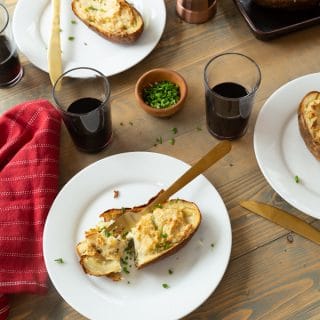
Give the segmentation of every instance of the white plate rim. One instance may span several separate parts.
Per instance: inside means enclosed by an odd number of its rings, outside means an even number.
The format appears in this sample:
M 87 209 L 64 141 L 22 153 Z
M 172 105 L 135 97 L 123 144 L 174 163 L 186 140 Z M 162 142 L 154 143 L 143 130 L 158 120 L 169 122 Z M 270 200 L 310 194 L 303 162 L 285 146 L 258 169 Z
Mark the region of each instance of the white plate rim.
M 260 169 L 265 178 L 272 188 L 287 202 L 297 209 L 315 218 L 320 218 L 320 198 L 309 189 L 304 180 L 303 183 L 295 183 L 294 176 L 288 168 L 287 162 L 285 154 L 291 147 L 284 143 L 284 132 L 290 124 L 285 124 L 285 120 L 295 117 L 295 135 L 291 142 L 297 147 L 297 157 L 302 157 L 305 162 L 305 169 L 309 165 L 313 167 L 320 167 L 320 163 L 316 160 L 307 148 L 299 132 L 298 126 L 297 113 L 299 104 L 302 99 L 308 92 L 319 89 L 320 77 L 320 73 L 311 73 L 292 80 L 284 84 L 271 94 L 262 107 L 258 115 L 254 130 L 254 149 L 256 158 Z M 278 114 L 273 120 L 273 129 L 272 133 L 266 129 L 268 120 L 271 121 L 272 115 Z M 282 101 L 281 106 L 280 114 L 275 113 L 277 107 Z M 273 151 L 273 158 L 268 154 Z M 286 99 L 289 103 L 283 103 Z M 282 170 L 274 170 L 279 168 Z
M 67 10 L 62 10 L 61 19 L 61 26 L 67 27 L 70 20 L 77 20 L 77 28 L 81 28 L 80 37 L 76 37 L 72 44 L 66 40 L 61 39 L 63 66 L 63 72 L 72 68 L 85 66 L 94 68 L 102 72 L 107 76 L 112 76 L 118 74 L 127 70 L 139 63 L 152 52 L 160 40 L 166 24 L 166 6 L 164 0 L 156 0 L 152 1 L 152 6 L 148 1 L 140 0 L 133 0 L 130 2 L 137 7 L 142 6 L 148 13 L 148 17 L 144 16 L 145 24 L 144 32 L 136 42 L 130 45 L 116 44 L 104 39 L 85 26 L 73 13 L 68 3 Z M 41 32 L 37 29 L 42 29 L 41 18 L 35 14 L 39 11 L 42 16 L 50 4 L 50 0 L 39 0 L 35 1 L 23 0 L 19 0 L 16 5 L 13 15 L 12 22 L 12 31 L 18 48 L 27 58 L 36 67 L 43 71 L 48 72 L 47 57 L 47 45 L 44 41 Z M 82 35 L 86 43 L 87 37 L 104 49 L 105 56 L 108 57 L 108 52 L 112 52 L 113 56 L 113 61 L 107 63 L 106 60 L 97 59 L 98 56 L 88 62 L 84 63 L 82 58 L 80 61 L 73 60 L 74 51 L 80 52 L 80 56 L 84 56 L 88 48 L 78 45 L 82 50 L 67 49 L 72 45 L 83 40 Z M 61 0 L 62 9 L 67 6 L 67 0 Z M 124 59 L 118 58 L 117 51 L 120 57 L 124 55 L 128 58 Z M 51 24 L 48 20 L 48 33 Z M 96 49 L 90 51 L 98 54 Z M 68 50 L 73 54 L 67 54 Z
M 57 209 L 64 200 L 64 194 L 70 192 L 76 185 L 79 181 L 95 171 L 102 168 L 111 161 L 118 161 L 125 156 L 132 160 L 135 157 L 146 160 L 161 162 L 170 163 L 176 165 L 180 172 L 177 177 L 187 170 L 190 166 L 182 161 L 172 157 L 158 153 L 150 152 L 127 152 L 107 157 L 92 164 L 82 170 L 71 179 L 61 190 L 55 200 L 51 208 L 45 225 L 43 241 L 44 255 L 45 261 L 50 278 L 60 295 L 78 312 L 91 319 L 102 319 L 106 314 L 101 315 L 97 314 L 97 309 L 86 305 L 86 299 L 80 299 L 78 303 L 65 292 L 66 288 L 64 282 L 63 273 L 69 267 L 72 273 L 77 268 L 79 268 L 78 260 L 74 252 L 69 258 L 74 261 L 61 266 L 53 261 L 59 251 L 57 244 L 50 241 L 50 236 L 54 235 L 57 230 L 53 230 L 52 225 L 57 222 Z M 202 174 L 185 187 L 193 191 L 200 186 L 204 187 L 204 190 L 210 188 L 210 195 L 214 198 L 215 206 L 219 212 L 218 227 L 224 232 L 223 237 L 219 236 L 221 242 L 216 249 L 222 257 L 212 268 L 216 279 L 210 285 L 210 290 L 200 295 L 200 300 L 195 297 L 191 300 L 189 299 L 190 305 L 184 307 L 183 310 L 177 310 L 172 314 L 168 308 L 160 308 L 154 316 L 154 319 L 175 319 L 180 318 L 190 313 L 202 304 L 213 292 L 220 282 L 225 272 L 228 265 L 231 253 L 232 239 L 231 225 L 228 213 L 224 202 L 214 187 Z M 150 314 L 144 316 L 140 314 L 138 319 L 148 319 Z M 188 194 L 189 190 L 181 189 L 181 195 Z M 128 318 L 127 313 L 117 318 L 122 319 Z M 178 298 L 171 294 L 170 301 Z M 196 235 L 204 224 L 203 221 L 199 228 Z M 216 220 L 218 216 L 214 212 L 213 216 Z M 203 279 L 203 275 L 199 275 L 199 280 Z M 84 278 L 88 277 L 82 272 Z M 206 277 L 206 283 L 210 282 Z M 81 290 L 77 287 L 77 293 Z M 190 242 L 194 241 L 195 235 Z M 193 297 L 197 289 L 192 294 Z M 166 294 L 170 294 L 170 289 Z M 151 299 L 148 303 L 152 303 Z M 212 212 L 208 215 L 211 216 Z

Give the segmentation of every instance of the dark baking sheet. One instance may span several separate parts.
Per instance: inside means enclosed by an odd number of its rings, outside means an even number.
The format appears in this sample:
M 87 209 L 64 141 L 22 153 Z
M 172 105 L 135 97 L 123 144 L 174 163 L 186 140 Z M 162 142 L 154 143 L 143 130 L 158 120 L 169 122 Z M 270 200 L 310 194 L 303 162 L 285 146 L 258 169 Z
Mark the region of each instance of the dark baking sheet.
M 266 40 L 297 30 L 313 25 L 320 22 L 320 7 L 307 10 L 288 11 L 264 8 L 257 5 L 251 0 L 234 0 L 240 12 L 244 17 L 249 26 L 257 38 L 262 40 Z

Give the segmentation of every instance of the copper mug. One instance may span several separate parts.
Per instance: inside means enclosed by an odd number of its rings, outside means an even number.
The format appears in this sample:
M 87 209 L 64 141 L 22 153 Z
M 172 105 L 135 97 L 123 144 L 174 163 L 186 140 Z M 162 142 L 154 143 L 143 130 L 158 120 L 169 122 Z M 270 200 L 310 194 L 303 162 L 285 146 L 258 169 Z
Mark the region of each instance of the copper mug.
M 176 6 L 176 10 L 179 16 L 188 23 L 192 23 L 197 24 L 206 22 L 214 16 L 216 12 L 216 0 L 177 0 Z

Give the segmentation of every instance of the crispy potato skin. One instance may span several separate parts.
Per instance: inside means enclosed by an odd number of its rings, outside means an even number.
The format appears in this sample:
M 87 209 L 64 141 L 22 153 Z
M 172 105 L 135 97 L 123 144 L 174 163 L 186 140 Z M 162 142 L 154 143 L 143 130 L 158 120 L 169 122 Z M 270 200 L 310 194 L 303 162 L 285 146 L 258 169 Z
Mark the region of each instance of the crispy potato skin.
M 312 91 L 308 93 L 307 93 L 301 101 L 299 105 L 298 112 L 298 121 L 300 133 L 308 149 L 313 155 L 317 160 L 320 160 L 320 145 L 318 141 L 315 141 L 310 132 L 313 129 L 308 127 L 305 117 L 304 111 L 308 104 L 312 101 L 320 99 L 320 92 L 316 91 Z

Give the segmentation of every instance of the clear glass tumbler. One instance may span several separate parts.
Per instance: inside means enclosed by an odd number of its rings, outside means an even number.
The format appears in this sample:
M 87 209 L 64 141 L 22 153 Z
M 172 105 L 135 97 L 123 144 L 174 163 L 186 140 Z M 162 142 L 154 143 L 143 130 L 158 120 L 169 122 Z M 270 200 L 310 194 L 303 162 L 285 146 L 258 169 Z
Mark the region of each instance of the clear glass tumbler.
M 10 23 L 9 14 L 6 8 L 3 4 L 0 4 L 0 87 L 6 87 L 15 85 L 23 76 L 23 69 L 20 62 L 18 55 L 16 46 L 13 37 Z
M 94 69 L 86 67 L 81 67 L 68 70 L 59 77 L 53 87 L 53 97 L 56 105 L 61 114 L 70 135 L 77 148 L 81 151 L 91 153 L 95 153 L 104 149 L 112 141 L 112 123 L 111 119 L 110 86 L 106 77 L 100 72 Z
M 205 67 L 204 72 L 204 80 L 206 103 L 206 114 L 207 128 L 212 135 L 219 139 L 225 139 L 232 140 L 241 137 L 246 133 L 255 95 L 259 87 L 261 80 L 261 73 L 259 68 L 254 60 L 240 53 L 225 53 L 212 58 Z

